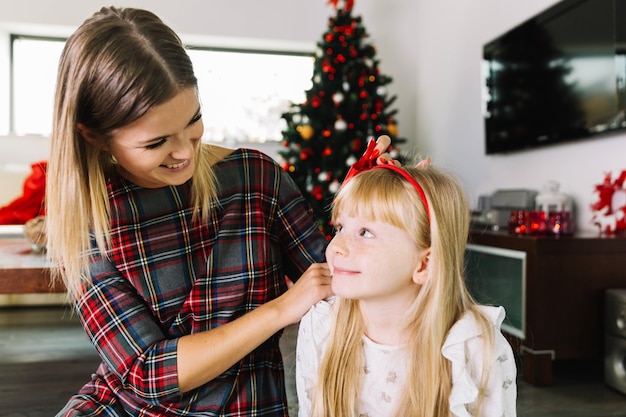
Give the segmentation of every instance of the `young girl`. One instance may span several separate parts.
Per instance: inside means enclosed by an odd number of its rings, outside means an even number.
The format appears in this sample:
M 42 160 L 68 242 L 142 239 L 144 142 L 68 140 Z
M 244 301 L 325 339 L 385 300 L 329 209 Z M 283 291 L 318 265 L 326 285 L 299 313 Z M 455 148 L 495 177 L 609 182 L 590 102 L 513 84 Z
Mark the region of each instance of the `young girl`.
M 363 171 L 345 183 L 333 202 L 332 215 L 337 232 L 326 251 L 327 261 L 332 274 L 332 288 L 336 297 L 316 304 L 302 319 L 297 344 L 296 375 L 300 417 L 373 417 L 516 416 L 516 367 L 512 349 L 499 330 L 505 315 L 504 308 L 476 305 L 464 283 L 464 251 L 468 233 L 470 212 L 464 193 L 453 177 L 430 166 L 404 169 L 389 165 Z
M 47 253 L 67 287 L 79 319 L 103 361 L 91 378 L 58 415 L 67 416 L 287 416 L 287 409 L 282 360 L 278 342 L 282 328 L 298 321 L 314 303 L 331 295 L 329 270 L 321 263 L 327 241 L 319 230 L 310 209 L 290 177 L 268 156 L 249 149 L 232 150 L 201 143 L 203 124 L 196 80 L 190 60 L 178 36 L 155 15 L 145 10 L 104 8 L 85 21 L 67 41 L 59 65 L 46 195 Z M 386 137 L 377 149 L 384 152 L 390 141 Z M 296 282 L 289 290 L 284 276 Z

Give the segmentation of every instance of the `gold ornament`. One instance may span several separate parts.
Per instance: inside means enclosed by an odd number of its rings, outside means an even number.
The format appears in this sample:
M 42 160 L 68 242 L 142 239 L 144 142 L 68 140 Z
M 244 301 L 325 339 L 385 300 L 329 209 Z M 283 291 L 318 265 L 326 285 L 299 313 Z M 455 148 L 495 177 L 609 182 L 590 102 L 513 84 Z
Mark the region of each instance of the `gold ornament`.
M 308 140 L 312 137 L 314 132 L 313 128 L 309 125 L 305 125 L 303 126 L 298 126 L 296 129 L 304 140 Z
M 391 123 L 389 124 L 387 129 L 390 135 L 394 137 L 397 137 L 398 133 L 398 128 L 397 124 L 393 123 Z

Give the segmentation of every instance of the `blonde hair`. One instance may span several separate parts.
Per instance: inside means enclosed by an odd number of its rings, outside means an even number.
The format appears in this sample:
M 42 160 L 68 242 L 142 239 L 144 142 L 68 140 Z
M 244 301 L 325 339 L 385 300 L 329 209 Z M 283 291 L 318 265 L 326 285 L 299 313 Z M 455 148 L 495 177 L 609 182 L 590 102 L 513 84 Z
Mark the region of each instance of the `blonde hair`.
M 484 344 L 491 346 L 494 336 L 488 319 L 481 314 L 465 285 L 464 276 L 464 254 L 469 228 L 469 208 L 465 194 L 454 176 L 432 166 L 422 168 L 404 168 L 424 190 L 430 210 L 430 222 L 424 205 L 414 187 L 399 174 L 388 169 L 374 169 L 361 173 L 352 179 L 337 194 L 332 207 L 332 219 L 336 218 L 338 212 L 361 215 L 378 221 L 383 221 L 405 230 L 413 237 L 416 248 L 422 250 L 430 248 L 429 270 L 428 277 L 404 318 L 409 334 L 408 345 L 410 350 L 406 385 L 397 410 L 397 416 L 440 417 L 449 416 L 449 397 L 451 390 L 451 364 L 440 352 L 451 326 L 467 312 L 472 313 L 488 335 Z M 320 385 L 313 398 L 313 417 L 350 417 L 354 416 L 361 387 L 360 383 L 363 371 L 362 344 L 364 325 L 359 309 L 358 301 L 337 297 L 334 306 L 335 321 L 330 340 L 319 371 Z M 487 369 L 483 369 L 481 386 L 486 387 Z M 484 398 L 484 390 L 480 390 L 478 410 Z M 492 355 L 491 349 L 485 349 L 485 359 Z
M 104 257 L 110 244 L 110 209 L 106 182 L 107 174 L 113 170 L 112 156 L 103 150 L 115 130 L 125 126 L 145 115 L 150 109 L 171 99 L 183 90 L 190 88 L 197 89 L 197 82 L 190 59 L 179 37 L 153 13 L 138 9 L 109 7 L 102 9 L 84 22 L 68 39 L 60 59 L 56 88 L 46 198 L 47 253 L 54 266 L 53 276 L 63 280 L 71 297 L 76 298 L 82 293 L 85 283 L 89 281 L 89 255 L 93 240 Z M 213 172 L 210 166 L 208 147 L 200 145 L 196 153 L 196 167 L 192 187 L 194 218 L 204 220 L 208 217 L 209 204 L 215 198 L 216 190 Z M 88 133 L 89 141 L 78 132 L 79 123 Z

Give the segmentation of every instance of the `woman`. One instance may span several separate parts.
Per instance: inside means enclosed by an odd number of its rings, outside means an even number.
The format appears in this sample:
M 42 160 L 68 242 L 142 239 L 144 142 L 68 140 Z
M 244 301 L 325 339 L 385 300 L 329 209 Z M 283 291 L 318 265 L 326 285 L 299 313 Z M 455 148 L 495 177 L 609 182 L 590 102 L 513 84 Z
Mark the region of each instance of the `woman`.
M 220 415 L 287 415 L 283 373 L 278 343 L 281 328 L 298 321 L 312 304 L 330 295 L 330 273 L 322 262 L 326 240 L 319 231 L 309 207 L 289 177 L 268 157 L 254 150 L 232 150 L 200 143 L 204 125 L 192 65 L 178 36 L 155 15 L 145 10 L 104 8 L 85 21 L 68 40 L 61 57 L 55 97 L 54 122 L 46 193 L 48 254 L 67 287 L 83 327 L 103 360 L 101 365 L 78 394 L 71 398 L 59 415 L 153 416 Z M 284 276 L 296 282 L 289 290 Z M 389 140 L 378 146 L 385 150 Z

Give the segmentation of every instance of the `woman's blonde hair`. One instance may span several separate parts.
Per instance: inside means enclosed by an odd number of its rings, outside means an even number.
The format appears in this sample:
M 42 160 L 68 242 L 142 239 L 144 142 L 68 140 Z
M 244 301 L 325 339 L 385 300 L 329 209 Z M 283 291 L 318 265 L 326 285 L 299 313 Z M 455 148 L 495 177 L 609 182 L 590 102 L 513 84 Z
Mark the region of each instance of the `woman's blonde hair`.
M 490 323 L 479 311 L 475 302 L 467 290 L 464 279 L 464 253 L 469 230 L 469 208 L 464 191 L 454 176 L 430 165 L 424 168 L 404 168 L 423 189 L 429 206 L 430 218 L 418 193 L 408 181 L 392 170 L 379 168 L 361 173 L 352 179 L 338 192 L 332 207 L 333 221 L 339 211 L 348 215 L 358 214 L 374 220 L 387 222 L 408 232 L 414 239 L 416 250 L 430 249 L 428 277 L 406 315 L 398 320 L 404 320 L 408 331 L 409 362 L 406 367 L 407 379 L 402 398 L 396 416 L 440 417 L 449 416 L 449 397 L 451 389 L 451 364 L 440 352 L 451 326 L 467 312 L 472 312 L 487 333 L 486 345 L 490 346 L 493 336 Z M 361 387 L 360 383 L 363 373 L 362 342 L 364 327 L 357 300 L 337 298 L 334 307 L 335 324 L 320 370 L 319 379 L 321 388 L 316 391 L 313 401 L 313 417 L 353 417 L 356 410 Z M 482 387 L 486 384 L 487 369 L 483 369 Z M 478 409 L 484 397 L 482 389 L 478 402 Z M 487 349 L 485 359 L 493 354 Z
M 79 296 L 89 278 L 89 251 L 94 240 L 104 257 L 110 242 L 110 209 L 107 190 L 106 176 L 113 168 L 112 156 L 103 150 L 115 130 L 125 126 L 140 118 L 153 108 L 171 99 L 185 89 L 197 89 L 197 82 L 190 59 L 179 37 L 153 13 L 139 9 L 107 7 L 102 9 L 84 22 L 68 39 L 60 58 L 56 88 L 46 198 L 47 254 L 55 266 L 54 278 L 62 278 L 71 297 Z M 198 146 L 192 192 L 195 219 L 207 219 L 209 202 L 217 195 L 206 147 Z M 88 133 L 89 140 L 79 132 L 78 125 Z

